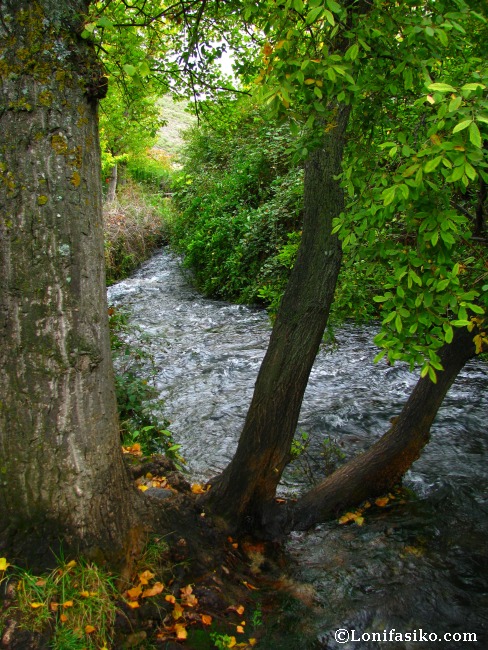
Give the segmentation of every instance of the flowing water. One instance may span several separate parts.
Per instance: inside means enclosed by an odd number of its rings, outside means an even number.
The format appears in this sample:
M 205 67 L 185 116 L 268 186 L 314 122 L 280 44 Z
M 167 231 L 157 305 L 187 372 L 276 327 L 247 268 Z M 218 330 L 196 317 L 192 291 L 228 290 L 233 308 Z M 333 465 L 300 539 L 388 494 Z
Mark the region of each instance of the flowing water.
M 283 614 L 282 624 L 291 628 L 285 633 L 275 632 L 270 647 L 347 649 L 488 648 L 488 510 L 486 465 L 488 458 L 488 365 L 478 360 L 467 365 L 449 392 L 433 426 L 431 441 L 404 481 L 413 495 L 403 503 L 393 500 L 385 508 L 374 507 L 365 512 L 365 525 L 326 523 L 306 533 L 293 533 L 287 549 L 294 559 L 295 592 L 304 584 L 307 598 L 301 610 Z M 131 309 L 131 322 L 140 326 L 157 366 L 157 385 L 176 441 L 181 444 L 192 480 L 205 481 L 215 475 L 232 458 L 270 332 L 267 315 L 262 310 L 205 299 L 188 283 L 177 258 L 163 249 L 130 278 L 108 289 L 110 302 Z M 374 365 L 373 329 L 347 326 L 336 332 L 337 345 L 321 349 L 311 374 L 299 421 L 299 436 L 306 433 L 309 447 L 305 456 L 286 473 L 280 490 L 289 497 L 305 488 L 311 475 L 319 476 L 332 461 L 353 455 L 366 448 L 388 428 L 390 418 L 397 414 L 417 378 L 401 366 Z M 477 642 L 472 642 L 464 633 L 476 634 Z

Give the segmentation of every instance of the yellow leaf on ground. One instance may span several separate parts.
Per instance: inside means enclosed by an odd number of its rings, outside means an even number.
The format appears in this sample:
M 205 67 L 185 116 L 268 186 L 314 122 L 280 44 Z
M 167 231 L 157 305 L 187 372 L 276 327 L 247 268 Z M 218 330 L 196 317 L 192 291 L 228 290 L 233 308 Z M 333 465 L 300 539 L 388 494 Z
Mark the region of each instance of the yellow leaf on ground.
M 241 617 L 245 610 L 245 608 L 243 605 L 239 605 L 237 606 L 232 606 L 228 607 L 228 610 L 235 611 Z
M 41 602 L 32 602 L 31 601 L 30 606 L 33 609 L 37 609 L 45 605 Z
M 183 625 L 181 625 L 177 624 L 176 626 L 175 624 L 175 629 L 176 635 L 178 640 L 183 640 L 187 638 L 187 631 Z
M 243 634 L 244 632 L 244 628 L 242 626 L 238 625 L 236 628 L 236 630 L 238 633 L 242 633 Z
M 169 594 L 165 596 L 165 599 L 166 601 L 174 604 L 176 601 L 175 595 Z
M 379 507 L 383 507 L 386 506 L 389 501 L 389 497 L 380 497 L 375 500 L 375 505 Z
M 142 593 L 142 589 L 140 585 L 139 586 L 132 588 L 126 592 L 128 597 L 133 600 L 138 598 L 141 594 Z
M 148 589 L 144 590 L 142 594 L 142 598 L 145 598 L 155 596 L 161 593 L 164 589 L 164 585 L 160 582 L 156 582 L 153 586 Z
M 138 489 L 143 492 L 144 492 L 149 489 L 149 487 L 145 485 L 138 485 Z
M 1 557 L 0 560 L 0 571 L 5 571 L 10 564 L 7 561 L 5 557 Z
M 183 609 L 179 603 L 175 603 L 174 605 L 174 609 L 173 610 L 172 615 L 175 620 L 179 619 L 183 614 Z
M 356 516 L 354 520 L 357 525 L 362 526 L 364 523 L 364 517 L 360 516 Z
M 85 628 L 85 632 L 86 634 L 90 634 L 94 632 L 96 628 L 94 626 L 90 625 L 86 625 Z
M 254 638 L 250 638 L 249 641 L 249 645 L 253 646 L 256 645 L 257 641 L 258 640 Z
M 85 590 L 83 591 L 81 591 L 80 594 L 82 597 L 87 598 L 90 596 L 90 592 L 89 592 Z
M 131 601 L 127 603 L 128 606 L 133 609 L 141 607 L 140 606 L 138 601 Z
M 236 638 L 232 636 L 228 644 L 228 648 L 231 648 L 235 646 L 237 642 L 236 643 Z
M 68 621 L 68 616 L 64 613 L 60 615 L 60 618 L 61 622 L 65 622 Z
M 148 570 L 145 571 L 138 575 L 138 577 L 141 584 L 143 585 L 148 584 L 149 580 L 150 580 L 155 577 L 155 574 L 151 572 Z
M 212 622 L 212 618 L 210 615 L 202 614 L 201 616 L 201 620 L 204 625 L 210 625 Z
M 192 493 L 197 494 L 202 494 L 206 492 L 206 489 L 200 484 L 196 483 L 191 485 L 191 489 Z
M 68 608 L 73 607 L 73 601 L 71 600 L 67 601 L 66 601 L 61 605 L 65 608 Z
M 69 569 L 74 567 L 78 563 L 74 560 L 71 560 L 71 561 L 67 563 L 66 568 Z
M 49 606 L 51 611 L 53 612 L 57 612 L 59 607 L 59 603 L 55 602 L 51 602 Z
M 46 580 L 42 579 L 38 579 L 35 584 L 37 586 L 45 586 L 46 584 Z
M 250 583 L 246 581 L 243 581 L 243 584 L 250 590 L 258 590 L 260 589 L 256 587 Z
M 344 524 L 349 522 L 355 519 L 355 513 L 349 512 L 348 512 L 343 515 L 343 516 L 339 518 L 338 523 L 340 524 Z

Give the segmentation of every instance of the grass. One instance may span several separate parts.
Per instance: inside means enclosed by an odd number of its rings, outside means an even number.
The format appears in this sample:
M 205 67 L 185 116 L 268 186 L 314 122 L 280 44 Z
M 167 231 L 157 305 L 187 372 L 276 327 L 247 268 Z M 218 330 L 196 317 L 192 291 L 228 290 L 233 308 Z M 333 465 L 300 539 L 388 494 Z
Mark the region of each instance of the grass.
M 106 266 L 107 286 L 126 277 L 144 261 L 150 257 L 157 247 L 162 245 L 167 239 L 168 223 L 170 219 L 170 209 L 167 198 L 157 192 L 152 192 L 130 181 L 119 190 L 116 201 L 104 205 L 105 262 Z
M 16 569 L 10 574 L 10 578 L 15 584 L 15 601 L 4 614 L 10 617 L 15 616 L 21 628 L 34 632 L 44 632 L 48 627 L 53 630 L 51 644 L 52 650 L 83 650 L 102 649 L 110 647 L 116 612 L 116 589 L 114 585 L 114 578 L 95 565 L 83 560 L 66 562 L 61 559 L 55 569 L 50 573 L 40 577 L 22 569 Z

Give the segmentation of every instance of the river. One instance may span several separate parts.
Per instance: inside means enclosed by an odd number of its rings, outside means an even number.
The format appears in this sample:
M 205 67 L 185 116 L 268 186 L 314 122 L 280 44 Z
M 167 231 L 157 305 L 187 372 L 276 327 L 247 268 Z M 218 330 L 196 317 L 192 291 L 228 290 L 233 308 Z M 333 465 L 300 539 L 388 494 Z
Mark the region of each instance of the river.
M 402 504 L 395 499 L 365 512 L 363 525 L 328 522 L 306 533 L 293 533 L 286 548 L 294 560 L 293 582 L 307 594 L 300 607 L 294 602 L 269 633 L 268 647 L 278 650 L 315 648 L 352 650 L 434 648 L 451 650 L 488 647 L 488 477 L 488 364 L 475 360 L 467 365 L 448 394 L 432 428 L 431 441 L 404 481 L 412 495 Z M 263 310 L 206 299 L 190 285 L 177 257 L 164 248 L 128 279 L 108 288 L 110 303 L 131 309 L 131 322 L 137 325 L 153 355 L 157 371 L 156 383 L 176 442 L 180 443 L 192 481 L 205 481 L 223 468 L 232 457 L 270 334 L 268 318 Z M 390 417 L 397 415 L 417 378 L 404 367 L 371 363 L 377 351 L 372 343 L 373 329 L 346 326 L 337 331 L 335 346 L 324 346 L 317 357 L 305 396 L 299 423 L 299 435 L 306 434 L 309 447 L 305 456 L 287 471 L 279 491 L 290 497 L 304 489 L 311 477 L 320 478 L 330 462 L 349 457 L 366 448 L 388 429 Z

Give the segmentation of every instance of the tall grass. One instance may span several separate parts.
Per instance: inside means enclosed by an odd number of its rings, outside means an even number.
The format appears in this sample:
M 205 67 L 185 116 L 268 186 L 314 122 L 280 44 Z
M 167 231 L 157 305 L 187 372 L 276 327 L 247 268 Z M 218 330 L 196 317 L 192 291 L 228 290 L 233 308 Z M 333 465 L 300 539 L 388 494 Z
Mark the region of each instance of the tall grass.
M 158 247 L 167 242 L 168 236 L 168 224 L 171 218 L 169 200 L 163 194 L 137 184 L 130 180 L 118 191 L 116 200 L 105 204 L 104 209 L 105 254 L 107 286 L 126 277 L 144 261 L 150 257 Z

